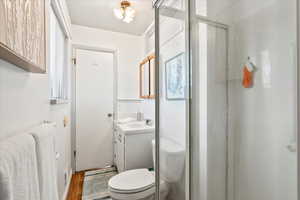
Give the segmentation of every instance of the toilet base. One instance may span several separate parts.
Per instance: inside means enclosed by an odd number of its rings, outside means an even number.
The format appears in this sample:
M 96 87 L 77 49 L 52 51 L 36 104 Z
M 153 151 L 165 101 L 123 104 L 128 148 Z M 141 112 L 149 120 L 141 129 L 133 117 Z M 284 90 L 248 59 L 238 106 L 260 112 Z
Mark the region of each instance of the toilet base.
M 142 198 L 144 199 L 138 199 L 141 200 L 155 200 L 154 195 L 149 196 L 151 197 Z M 112 198 L 112 200 L 120 200 L 118 199 Z M 128 200 L 129 200 L 129 199 L 128 198 Z
M 140 193 L 133 193 L 129 194 L 119 193 L 111 192 L 113 191 L 109 190 L 112 200 L 155 200 L 155 186 L 153 186 L 153 187 L 145 191 L 143 191 Z M 169 184 L 166 182 L 162 180 L 160 182 L 160 200 L 166 200 L 169 192 Z M 145 193 L 146 191 L 146 195 Z M 147 196 L 148 195 L 150 196 Z
M 160 195 L 160 200 L 166 200 L 167 198 L 168 192 L 169 191 L 165 189 L 167 188 L 165 188 L 161 190 Z M 147 197 L 140 199 L 137 200 L 155 200 L 155 195 L 153 195 L 155 194 L 151 195 Z M 122 200 L 120 199 L 117 199 L 112 197 L 111 196 L 112 200 Z M 131 200 L 133 199 L 129 199 L 127 200 Z M 124 200 L 126 199 L 122 199 L 123 200 Z
M 160 200 L 166 200 L 167 194 L 168 193 L 161 192 Z M 155 200 L 155 195 L 151 195 L 151 196 L 141 199 L 138 200 Z M 118 199 L 112 198 L 112 200 L 120 200 Z M 130 200 L 129 198 L 128 200 Z

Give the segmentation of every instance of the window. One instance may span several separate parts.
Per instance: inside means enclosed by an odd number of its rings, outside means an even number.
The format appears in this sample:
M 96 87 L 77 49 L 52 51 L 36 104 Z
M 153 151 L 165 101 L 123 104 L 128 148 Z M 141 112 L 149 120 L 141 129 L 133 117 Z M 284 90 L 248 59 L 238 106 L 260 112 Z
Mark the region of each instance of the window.
M 50 100 L 52 104 L 56 104 L 60 101 L 68 100 L 68 64 L 67 60 L 68 56 L 68 39 L 54 11 L 51 8 L 50 15 L 50 63 L 49 67 L 50 87 Z

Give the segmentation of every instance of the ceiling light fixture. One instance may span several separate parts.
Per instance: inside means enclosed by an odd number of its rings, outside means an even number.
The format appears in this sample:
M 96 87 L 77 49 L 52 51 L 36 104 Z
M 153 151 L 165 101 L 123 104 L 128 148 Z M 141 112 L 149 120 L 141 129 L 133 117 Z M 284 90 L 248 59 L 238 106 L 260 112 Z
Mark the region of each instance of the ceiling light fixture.
M 125 0 L 121 1 L 120 5 L 122 6 L 119 8 L 114 9 L 114 13 L 117 18 L 127 23 L 129 23 L 134 19 L 135 15 L 135 10 L 131 7 L 131 3 L 129 1 Z

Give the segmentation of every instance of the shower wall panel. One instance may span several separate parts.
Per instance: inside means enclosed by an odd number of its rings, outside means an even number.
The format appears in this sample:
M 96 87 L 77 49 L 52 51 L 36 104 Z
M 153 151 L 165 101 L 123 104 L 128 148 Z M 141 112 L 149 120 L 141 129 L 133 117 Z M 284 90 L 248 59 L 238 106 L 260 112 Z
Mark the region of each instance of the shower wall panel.
M 197 0 L 197 14 L 206 16 L 213 20 L 229 25 L 228 84 L 228 103 L 229 165 L 228 188 L 229 200 L 263 200 L 267 199 L 278 200 L 286 199 L 297 200 L 297 136 L 297 63 L 297 19 L 296 0 L 287 1 L 273 0 L 262 1 L 258 0 L 208 0 Z M 249 58 L 255 66 L 253 87 L 245 89 L 242 85 L 242 69 Z

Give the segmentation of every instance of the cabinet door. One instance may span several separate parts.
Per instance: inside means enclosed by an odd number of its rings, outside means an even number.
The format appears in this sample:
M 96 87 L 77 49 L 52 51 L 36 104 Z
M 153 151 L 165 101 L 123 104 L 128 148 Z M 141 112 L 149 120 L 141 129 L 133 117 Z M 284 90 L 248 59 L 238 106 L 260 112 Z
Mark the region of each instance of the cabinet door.
M 143 133 L 145 134 L 128 135 L 126 136 L 125 143 L 125 170 L 137 169 L 142 168 L 153 168 L 153 164 L 152 145 L 152 141 L 154 138 L 155 133 Z
M 117 155 L 117 134 L 118 134 L 116 130 L 114 132 L 114 137 L 113 141 L 114 147 L 114 165 L 117 166 L 117 158 L 118 160 Z
M 117 141 L 116 150 L 116 162 L 119 173 L 120 172 L 124 171 L 124 139 L 122 134 L 118 132 L 116 140 Z
M 28 71 L 39 73 L 43 73 L 46 71 L 45 64 L 45 0 L 12 0 L 14 1 L 0 0 L 0 58 L 18 66 Z

